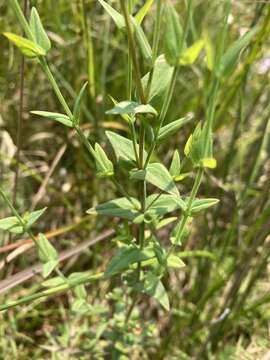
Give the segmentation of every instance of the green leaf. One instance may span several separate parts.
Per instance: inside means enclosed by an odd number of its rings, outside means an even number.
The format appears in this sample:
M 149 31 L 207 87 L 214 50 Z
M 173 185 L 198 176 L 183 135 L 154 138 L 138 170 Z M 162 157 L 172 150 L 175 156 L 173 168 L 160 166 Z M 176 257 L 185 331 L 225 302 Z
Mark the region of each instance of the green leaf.
M 143 57 L 147 64 L 151 65 L 153 56 L 151 47 L 144 32 L 142 28 L 137 22 L 134 18 L 131 18 L 135 31 L 135 35 L 140 49 Z
M 88 214 L 95 215 L 99 214 L 100 215 L 110 216 L 114 217 L 118 217 L 133 221 L 139 214 L 140 205 L 139 201 L 134 198 L 132 198 L 132 202 L 131 202 L 126 198 L 122 197 L 124 198 L 118 198 L 98 205 L 88 210 L 87 211 Z
M 185 155 L 192 160 L 193 164 L 197 167 L 200 163 L 200 161 L 204 156 L 204 134 L 201 129 L 201 125 L 199 122 L 195 129 L 193 134 L 191 135 L 190 136 L 185 146 L 184 151 Z
M 96 155 L 95 158 L 97 170 L 97 175 L 101 177 L 108 177 L 113 176 L 114 172 L 114 168 L 112 163 L 108 158 L 106 154 L 99 144 L 97 142 L 95 145 L 95 151 Z
M 135 162 L 136 160 L 132 141 L 116 133 L 110 131 L 106 131 L 106 135 L 108 138 L 114 151 L 116 157 L 118 161 L 121 160 L 130 161 Z M 144 158 L 146 158 L 147 154 L 144 150 Z M 139 151 L 139 147 L 140 146 L 136 145 L 137 151 Z
M 31 111 L 31 113 L 36 115 L 50 119 L 59 122 L 68 127 L 73 127 L 73 123 L 71 119 L 66 115 L 60 113 L 56 113 L 44 111 Z
M 180 58 L 180 62 L 178 62 L 182 65 L 191 65 L 195 62 L 199 55 L 204 45 L 204 41 L 201 39 L 197 41 L 183 52 Z
M 177 268 L 181 268 L 185 267 L 185 263 L 181 260 L 179 256 L 175 255 L 172 254 L 171 256 L 170 254 L 167 260 L 167 265 L 168 267 Z
M 191 209 L 191 215 L 192 215 L 199 212 L 200 211 L 206 209 L 215 205 L 219 202 L 219 199 L 211 198 L 207 198 L 205 199 L 195 199 L 192 204 Z M 188 197 L 186 201 L 188 202 Z
M 181 118 L 170 123 L 162 127 L 161 128 L 158 135 L 158 142 L 161 142 L 165 140 L 170 137 L 182 127 L 189 122 L 192 118 L 191 116 L 188 116 Z
M 222 57 L 219 66 L 218 70 L 218 74 L 221 76 L 229 76 L 233 71 L 238 61 L 240 53 L 250 42 L 259 29 L 257 28 L 256 27 L 246 33 L 242 37 L 232 44 Z
M 144 292 L 150 296 L 154 298 L 162 305 L 165 310 L 169 311 L 170 307 L 168 295 L 162 283 L 158 277 L 154 274 L 150 272 L 148 272 L 145 277 L 144 284 Z
M 19 221 L 17 218 L 18 217 L 6 217 L 8 218 L 1 219 L 0 222 L 0 229 L 3 230 L 10 232 L 10 233 L 21 234 L 25 231 L 24 230 Z
M 173 222 L 177 220 L 177 217 L 168 217 L 170 218 L 165 218 L 158 222 L 155 228 L 157 229 L 157 230 L 162 228 Z
M 166 194 L 156 195 L 158 194 L 152 194 L 147 197 L 146 202 L 147 213 L 154 217 L 160 217 L 165 215 L 166 214 L 174 211 L 180 209 L 184 211 L 186 210 L 186 204 L 184 200 L 183 200 L 178 196 Z
M 144 18 L 147 14 L 149 11 L 154 0 L 146 0 L 146 1 L 142 7 L 138 12 L 135 17 L 136 20 L 138 24 L 141 24 Z
M 183 31 L 180 22 L 179 17 L 175 9 L 172 5 L 168 5 L 166 10 L 165 17 L 165 22 L 166 26 L 165 33 L 165 56 L 168 63 L 173 66 L 177 66 L 179 62 L 182 47 L 183 35 Z
M 33 212 L 32 212 L 29 214 L 24 215 L 23 218 L 26 223 L 26 227 L 29 228 L 42 216 L 45 211 L 46 211 L 47 207 L 44 208 Z
M 45 236 L 44 234 L 39 234 L 38 239 L 38 243 L 37 241 L 38 247 L 38 253 L 40 261 L 45 264 L 46 263 L 53 261 L 58 261 L 58 254 L 54 247 L 53 246 Z M 49 264 L 48 267 L 50 267 Z
M 204 31 L 203 34 L 203 38 L 206 55 L 206 60 L 207 66 L 210 71 L 213 71 L 215 64 L 215 51 L 213 43 L 207 31 Z
M 215 159 L 211 157 L 212 158 L 204 158 L 200 160 L 202 161 L 200 161 L 202 166 L 206 168 L 210 168 L 212 169 L 216 168 L 217 164 L 216 159 Z
M 51 44 L 50 39 L 49 39 L 43 26 L 38 13 L 35 7 L 32 7 L 31 12 L 29 23 L 31 31 L 36 43 L 47 53 L 50 49 L 51 48 Z
M 49 261 L 43 264 L 42 269 L 42 274 L 44 278 L 48 277 L 57 266 L 58 264 L 58 260 L 49 260 Z
M 157 112 L 156 111 L 152 106 L 148 104 L 144 105 L 133 101 L 123 101 L 116 104 L 115 107 L 110 110 L 106 111 L 106 114 L 111 115 L 129 115 L 134 116 L 138 114 L 151 114 L 155 116 L 157 116 Z
M 146 181 L 152 184 L 162 190 L 169 193 L 174 195 L 179 196 L 179 192 L 169 172 L 164 165 L 163 165 L 159 163 L 152 163 L 147 166 L 146 171 L 146 175 L 145 177 Z
M 45 56 L 46 54 L 45 50 L 38 45 L 36 44 L 32 41 L 17 35 L 7 32 L 4 33 L 4 37 L 5 36 L 16 46 L 17 46 L 24 55 L 29 58 L 33 58 L 41 56 Z
M 121 248 L 117 253 L 112 259 L 109 264 L 105 272 L 105 276 L 111 276 L 120 273 L 124 270 L 125 270 L 131 265 L 137 262 L 143 261 L 148 259 L 149 258 L 146 253 L 145 253 L 138 248 L 136 247 L 130 247 L 126 248 Z
M 73 114 L 73 120 L 75 125 L 77 125 L 79 124 L 80 116 L 81 104 L 84 93 L 86 88 L 88 84 L 88 82 L 86 82 L 82 87 L 77 97 L 74 105 Z
M 103 7 L 106 11 L 111 17 L 118 28 L 121 30 L 125 28 L 125 22 L 123 16 L 117 11 L 107 3 L 106 2 L 102 0 L 98 0 L 99 2 Z
M 180 157 L 178 150 L 175 150 L 173 156 L 169 171 L 173 179 L 178 176 L 180 175 L 181 168 L 181 164 Z
M 170 83 L 173 71 L 173 67 L 172 67 L 165 61 L 164 55 L 160 55 L 155 62 L 154 67 L 152 79 L 149 94 L 149 102 L 158 112 L 160 111 L 168 88 Z M 149 72 L 142 78 L 142 82 L 145 92 L 147 87 L 149 78 Z
M 82 299 L 86 299 L 87 297 L 87 292 L 84 285 L 82 284 L 80 285 L 79 285 L 74 288 L 74 292 L 77 298 Z

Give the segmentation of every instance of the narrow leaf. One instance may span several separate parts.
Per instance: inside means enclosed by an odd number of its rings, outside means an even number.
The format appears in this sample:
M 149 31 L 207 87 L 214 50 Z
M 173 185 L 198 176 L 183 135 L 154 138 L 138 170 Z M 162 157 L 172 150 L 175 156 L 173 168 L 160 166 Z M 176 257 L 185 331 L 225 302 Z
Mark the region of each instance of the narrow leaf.
M 181 118 L 170 123 L 162 127 L 159 132 L 158 138 L 158 142 L 161 142 L 165 140 L 169 137 L 170 137 L 174 134 L 182 127 L 188 123 L 192 118 L 191 116 L 188 116 Z
M 170 173 L 173 178 L 178 176 L 180 175 L 181 167 L 180 156 L 178 150 L 175 150 L 173 156 L 169 171 Z
M 172 5 L 168 5 L 166 10 L 165 19 L 166 26 L 165 33 L 165 56 L 168 63 L 173 66 L 177 66 L 179 62 L 181 49 L 182 49 L 183 31 L 180 22 L 179 17 L 175 9 Z
M 180 58 L 180 64 L 183 65 L 191 65 L 195 62 L 199 55 L 204 45 L 204 41 L 201 39 L 197 41 L 192 45 L 184 51 Z
M 38 45 L 36 44 L 32 41 L 17 35 L 7 32 L 5 32 L 4 35 L 16 46 L 17 46 L 24 55 L 29 58 L 34 58 L 40 56 L 45 56 L 46 54 L 45 50 Z
M 163 165 L 159 163 L 152 163 L 147 166 L 146 171 L 146 175 L 145 180 L 162 190 L 169 193 L 174 195 L 179 196 L 179 192 L 169 172 L 164 165 Z
M 99 144 L 97 143 L 95 144 L 95 148 L 96 158 L 95 156 L 96 165 L 98 172 L 98 176 L 104 177 L 108 177 L 113 175 L 114 173 L 114 168 L 112 163 L 108 158 L 106 154 Z
M 32 7 L 31 12 L 29 23 L 32 34 L 37 44 L 42 48 L 43 48 L 46 53 L 50 50 L 51 46 L 51 44 L 50 39 L 49 39 L 43 26 L 38 13 L 35 7 Z
M 106 11 L 111 17 L 118 28 L 121 29 L 125 28 L 125 22 L 123 16 L 117 11 L 107 3 L 106 2 L 102 0 L 98 0 L 99 2 L 103 7 Z
M 144 18 L 147 14 L 149 11 L 154 0 L 146 0 L 146 1 L 142 7 L 138 12 L 135 17 L 135 18 L 139 25 L 140 24 L 141 24 Z
M 73 114 L 73 120 L 76 125 L 80 124 L 79 123 L 80 117 L 81 104 L 84 93 L 88 84 L 88 82 L 86 82 L 82 87 L 77 97 L 74 105 Z
M 60 113 L 56 113 L 44 111 L 31 111 L 31 113 L 39 116 L 54 120 L 55 121 L 59 122 L 68 127 L 73 127 L 73 123 L 70 118 L 66 115 Z
M 125 115 L 125 114 L 129 115 L 134 116 L 137 114 L 151 114 L 157 116 L 157 112 L 156 111 L 151 105 L 147 104 L 143 105 L 133 101 L 123 101 L 118 103 L 117 103 L 113 109 L 107 111 L 106 114 L 113 115 Z

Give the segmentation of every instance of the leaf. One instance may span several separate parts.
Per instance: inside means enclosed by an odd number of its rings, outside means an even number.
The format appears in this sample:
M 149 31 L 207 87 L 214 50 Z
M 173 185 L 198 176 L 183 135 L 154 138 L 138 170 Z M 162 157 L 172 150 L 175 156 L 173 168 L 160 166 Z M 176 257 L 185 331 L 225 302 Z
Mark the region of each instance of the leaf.
M 216 159 L 212 158 L 203 158 L 202 160 L 201 158 L 201 162 L 200 160 L 202 166 L 206 168 L 210 168 L 212 169 L 216 168 L 217 164 Z
M 117 253 L 112 259 L 109 264 L 105 272 L 105 276 L 111 276 L 121 272 L 126 269 L 131 265 L 137 262 L 140 262 L 148 259 L 149 257 L 137 247 L 130 247 L 126 248 L 121 248 Z
M 168 267 L 177 268 L 181 268 L 185 267 L 185 263 L 181 260 L 179 256 L 175 255 L 172 254 L 171 256 L 170 254 L 167 260 L 167 265 Z
M 149 98 L 148 102 L 159 112 L 160 111 L 168 88 L 171 80 L 172 72 L 173 74 L 173 69 L 166 61 L 163 54 L 157 58 L 155 62 L 154 67 L 152 79 L 149 94 Z M 142 78 L 142 82 L 145 92 L 147 87 L 149 78 L 149 72 Z
M 184 211 L 186 210 L 186 204 L 184 200 L 183 200 L 178 196 L 166 194 L 156 195 L 158 194 L 152 194 L 147 197 L 146 201 L 146 205 L 147 213 L 151 214 L 151 216 L 160 217 L 165 215 L 166 214 L 176 210 L 180 209 Z
M 180 58 L 180 62 L 178 62 L 182 65 L 191 65 L 195 62 L 199 55 L 204 45 L 204 41 L 201 39 L 197 41 L 183 52 Z
M 133 17 L 132 19 L 131 17 L 134 28 L 136 38 L 143 57 L 147 64 L 151 65 L 153 56 L 151 47 L 144 32 L 142 28 Z
M 16 46 L 17 46 L 24 55 L 29 58 L 33 58 L 41 56 L 45 56 L 46 54 L 45 50 L 38 45 L 36 44 L 32 41 L 17 35 L 7 32 L 4 33 L 4 37 L 5 36 Z
M 149 11 L 154 0 L 146 0 L 146 1 L 139 11 L 138 12 L 135 17 L 136 20 L 138 24 L 141 24 L 144 18 L 147 14 Z
M 165 56 L 168 63 L 173 66 L 177 66 L 179 62 L 182 46 L 183 36 L 183 32 L 178 15 L 175 9 L 172 5 L 168 5 L 166 10 L 165 17 L 165 23 L 166 25 L 164 41 L 165 39 Z
M 191 209 L 191 215 L 192 215 L 202 210 L 206 209 L 215 205 L 219 202 L 219 199 L 212 198 L 209 198 L 205 199 L 195 199 L 192 204 Z M 187 200 L 185 201 L 188 201 L 188 197 Z
M 68 127 L 73 127 L 73 123 L 70 118 L 66 115 L 58 113 L 49 112 L 45 111 L 31 111 L 31 113 L 36 115 L 57 121 Z
M 165 218 L 163 219 L 159 222 L 158 223 L 156 226 L 156 228 L 157 230 L 162 228 L 173 222 L 177 220 L 177 217 L 168 217 L 170 218 Z
M 58 261 L 58 254 L 54 247 L 53 246 L 45 236 L 45 235 L 40 233 L 38 237 L 38 243 L 37 241 L 38 247 L 38 253 L 40 261 L 45 264 L 51 261 Z M 48 265 L 48 269 L 50 266 L 51 265 Z
M 130 117 L 129 115 L 125 114 L 120 114 L 121 118 L 128 122 L 131 121 L 135 121 L 135 119 Z M 108 95 L 111 100 L 115 106 L 119 103 L 119 102 L 110 95 Z
M 74 292 L 77 298 L 82 299 L 86 299 L 87 297 L 87 293 L 84 285 L 82 284 L 80 285 L 79 285 L 74 288 Z
M 215 51 L 213 43 L 207 31 L 204 31 L 203 34 L 203 38 L 206 55 L 206 60 L 207 66 L 210 71 L 213 71 L 215 64 Z
M 204 134 L 201 129 L 201 125 L 202 124 L 198 123 L 193 133 L 189 138 L 185 146 L 184 151 L 185 155 L 192 160 L 193 164 L 197 167 L 200 163 L 200 161 L 204 156 Z
M 31 31 L 36 43 L 47 53 L 50 49 L 51 48 L 51 44 L 50 39 L 49 39 L 43 26 L 38 13 L 35 7 L 32 7 L 31 12 L 29 23 Z
M 228 76 L 234 69 L 237 63 L 239 56 L 240 52 L 248 45 L 256 33 L 257 33 L 258 29 L 257 27 L 256 27 L 246 33 L 239 39 L 232 44 L 222 57 L 220 63 L 218 70 L 218 74 L 221 76 Z
M 152 106 L 148 104 L 144 105 L 133 101 L 123 101 L 116 104 L 115 107 L 110 110 L 106 111 L 106 114 L 111 115 L 129 115 L 134 116 L 137 114 L 151 114 L 157 116 L 157 112 L 156 111 Z
M 106 131 L 106 135 L 108 138 L 114 151 L 117 160 L 122 160 L 135 162 L 136 160 L 132 141 L 116 133 L 110 131 Z M 146 158 L 147 154 L 144 150 L 144 158 Z M 139 147 L 140 146 L 136 145 L 137 151 L 139 151 Z
M 191 120 L 192 118 L 191 116 L 188 116 L 181 118 L 170 123 L 162 127 L 161 128 L 158 135 L 158 142 L 162 142 L 163 141 L 174 134 L 177 131 Z
M 175 150 L 173 156 L 169 171 L 172 178 L 179 176 L 181 170 L 181 166 L 180 157 L 178 150 Z
M 80 116 L 81 104 L 84 93 L 86 88 L 88 84 L 88 82 L 86 82 L 82 87 L 77 97 L 74 105 L 73 114 L 73 120 L 75 125 L 77 125 L 79 124 Z
M 18 217 L 6 217 L 8 218 L 1 219 L 0 222 L 0 229 L 3 230 L 10 232 L 10 233 L 21 234 L 25 231 L 24 230 L 19 221 L 17 218 Z
M 162 305 L 165 310 L 169 311 L 170 307 L 168 295 L 162 283 L 158 277 L 154 274 L 150 272 L 149 271 L 146 275 L 144 283 L 144 292 L 150 296 L 154 298 Z
M 140 205 L 139 201 L 134 198 L 132 198 L 132 203 L 126 198 L 122 197 L 124 198 L 118 198 L 98 205 L 86 211 L 89 214 L 93 215 L 97 214 L 107 216 L 118 217 L 133 221 L 139 214 Z
M 99 2 L 103 7 L 106 11 L 111 17 L 118 28 L 121 30 L 125 28 L 125 22 L 123 16 L 117 11 L 107 3 L 106 2 L 102 0 L 98 0 Z
M 95 145 L 95 154 L 96 154 L 95 158 L 97 170 L 97 175 L 101 177 L 108 177 L 113 176 L 114 172 L 114 168 L 112 163 L 108 158 L 106 154 L 99 144 L 97 142 Z
M 179 192 L 169 172 L 164 165 L 163 165 L 159 163 L 152 163 L 147 166 L 145 180 L 162 190 L 169 193 L 174 195 L 179 196 Z
M 57 266 L 58 264 L 58 260 L 49 260 L 49 261 L 43 264 L 42 269 L 42 274 L 44 278 L 48 277 Z
M 44 208 L 33 212 L 32 212 L 29 214 L 24 215 L 23 218 L 26 223 L 26 227 L 29 228 L 42 216 L 45 211 L 46 211 L 47 207 Z

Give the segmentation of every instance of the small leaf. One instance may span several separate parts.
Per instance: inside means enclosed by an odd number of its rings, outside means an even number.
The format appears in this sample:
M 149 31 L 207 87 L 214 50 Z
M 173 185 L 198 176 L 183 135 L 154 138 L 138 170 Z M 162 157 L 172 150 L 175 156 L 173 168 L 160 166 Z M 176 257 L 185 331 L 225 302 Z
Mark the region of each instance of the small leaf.
M 82 299 L 84 299 L 84 301 L 87 297 L 87 293 L 84 285 L 82 284 L 80 285 L 79 285 L 74 288 L 74 292 L 77 298 Z
M 58 264 L 58 260 L 49 260 L 49 261 L 43 264 L 42 269 L 42 274 L 44 278 L 48 277 L 57 266 Z
M 126 269 L 131 265 L 137 262 L 143 261 L 148 259 L 149 257 L 137 247 L 130 247 L 126 248 L 121 248 L 118 252 L 112 259 L 109 264 L 105 272 L 105 276 L 111 276 L 121 272 Z
M 175 150 L 173 156 L 169 171 L 173 179 L 178 176 L 180 175 L 181 167 L 180 156 L 178 150 Z
M 183 31 L 180 22 L 179 17 L 175 9 L 172 5 L 168 5 L 166 10 L 165 19 L 166 26 L 165 33 L 165 56 L 168 63 L 173 66 L 177 66 L 179 62 L 182 47 L 183 35 Z
M 212 158 L 203 158 L 202 160 L 201 158 L 201 162 L 200 160 L 202 166 L 206 168 L 210 168 L 212 169 L 216 168 L 217 164 L 216 159 Z
M 259 28 L 255 27 L 254 28 L 246 33 L 239 39 L 232 44 L 222 57 L 220 63 L 218 70 L 219 75 L 224 76 L 228 76 L 234 69 L 237 63 L 239 56 L 240 52 L 248 45 L 256 33 L 257 33 L 258 29 Z
M 166 61 L 163 54 L 157 58 L 155 62 L 154 67 L 151 83 L 149 94 L 149 102 L 158 112 L 161 110 L 164 99 L 171 80 L 173 69 Z M 142 82 L 145 92 L 148 84 L 149 76 L 149 72 L 142 78 Z
M 51 44 L 50 39 L 49 39 L 43 26 L 38 13 L 35 7 L 32 7 L 31 12 L 29 23 L 31 31 L 36 43 L 42 48 L 43 48 L 46 53 L 50 50 L 51 46 Z
M 117 11 L 107 3 L 106 2 L 102 0 L 98 0 L 99 2 L 103 7 L 106 11 L 111 17 L 118 28 L 121 30 L 125 28 L 125 22 L 123 16 Z
M 173 255 L 173 254 L 169 256 L 167 260 L 167 265 L 168 267 L 177 268 L 181 268 L 185 267 L 185 263 L 176 255 Z
M 29 228 L 42 216 L 45 211 L 46 211 L 47 207 L 44 208 L 33 212 L 32 212 L 29 214 L 24 215 L 23 218 L 26 223 L 26 227 Z
M 144 292 L 150 296 L 154 298 L 162 305 L 165 310 L 169 311 L 170 307 L 168 295 L 162 283 L 158 277 L 154 274 L 150 272 L 148 272 L 145 278 L 144 285 Z
M 101 177 L 108 177 L 113 176 L 114 172 L 114 168 L 112 163 L 108 158 L 106 154 L 99 144 L 97 142 L 95 145 L 95 154 L 96 154 L 95 158 L 97 170 L 97 175 Z
M 45 236 L 46 235 L 40 234 L 39 235 L 38 240 L 37 245 L 38 243 L 38 253 L 40 261 L 45 264 L 51 261 L 57 260 L 58 262 L 58 254 L 54 247 L 53 246 Z M 50 266 L 51 265 L 47 265 L 48 269 Z
M 45 111 L 31 111 L 31 113 L 36 115 L 57 121 L 68 127 L 73 127 L 73 123 L 70 118 L 66 115 L 58 113 L 49 112 Z
M 149 11 L 154 0 L 146 0 L 146 1 L 142 7 L 138 12 L 135 17 L 136 20 L 138 24 L 141 24 L 144 18 L 147 14 Z
M 77 97 L 74 105 L 73 114 L 73 120 L 75 125 L 77 125 L 79 124 L 80 116 L 81 104 L 84 93 L 86 88 L 88 84 L 88 82 L 86 82 L 82 87 Z
M 132 198 L 132 202 L 131 202 L 126 198 L 116 198 L 118 199 L 111 200 L 107 202 L 100 204 L 88 210 L 87 211 L 88 214 L 92 214 L 93 215 L 97 214 L 102 215 L 122 218 L 133 221 L 139 214 L 140 205 L 139 201 L 134 198 Z
M 162 219 L 156 226 L 156 228 L 157 230 L 162 228 L 173 222 L 177 220 L 177 217 L 170 217 L 168 218 Z
M 191 116 L 188 116 L 181 118 L 170 123 L 162 127 L 161 128 L 158 135 L 158 142 L 162 142 L 163 141 L 174 134 L 177 131 L 191 120 L 192 118 Z
M 137 114 L 151 114 L 157 116 L 157 112 L 156 111 L 152 106 L 148 104 L 144 105 L 133 101 L 124 101 L 117 103 L 117 104 L 113 109 L 106 111 L 106 114 L 113 115 L 125 115 L 125 114 L 129 115 L 134 116 Z
M 142 55 L 147 64 L 151 65 L 153 56 L 151 47 L 144 32 L 142 28 L 137 22 L 134 18 L 131 18 L 135 30 L 135 34 L 139 48 L 140 48 Z
M 3 230 L 10 232 L 10 233 L 21 234 L 25 231 L 24 230 L 19 221 L 17 218 L 18 217 L 6 217 L 8 218 L 1 219 L 0 222 L 0 229 Z
M 156 217 L 160 217 L 165 215 L 166 214 L 176 210 L 180 209 L 184 211 L 186 210 L 186 204 L 184 200 L 183 200 L 178 196 L 166 194 L 152 194 L 147 197 L 146 202 L 147 213 L 151 214 L 151 216 Z
M 204 41 L 201 39 L 197 41 L 192 45 L 184 51 L 180 58 L 180 64 L 183 65 L 191 65 L 195 62 L 199 55 L 204 45 Z
M 204 133 L 206 133 L 201 130 L 201 125 L 199 122 L 193 133 L 189 138 L 185 146 L 184 151 L 185 155 L 192 160 L 193 164 L 196 166 L 200 165 L 200 161 L 204 156 Z
M 114 151 L 116 157 L 118 161 L 122 159 L 122 160 L 135 162 L 136 161 L 136 157 L 135 155 L 132 141 L 116 133 L 110 131 L 106 131 L 106 135 L 108 138 Z M 147 154 L 144 150 L 144 158 L 146 158 Z M 139 147 L 138 144 L 136 145 L 137 151 L 139 151 Z
M 45 56 L 46 54 L 45 50 L 38 45 L 36 44 L 32 41 L 17 35 L 8 32 L 4 32 L 6 33 L 3 33 L 13 44 L 17 46 L 24 55 L 29 58 L 33 58 L 41 56 Z
M 202 210 L 206 209 L 215 205 L 219 202 L 219 199 L 212 198 L 209 198 L 205 199 L 195 199 L 192 204 L 191 209 L 191 215 L 192 215 Z M 185 201 L 188 201 L 188 197 L 187 200 Z
M 174 195 L 179 196 L 179 192 L 169 172 L 164 165 L 163 165 L 159 163 L 152 163 L 147 166 L 146 171 L 146 175 L 145 180 L 162 190 L 169 193 Z
M 207 31 L 204 31 L 203 36 L 204 45 L 206 54 L 206 60 L 207 66 L 210 71 L 213 71 L 215 64 L 215 51 L 213 43 Z

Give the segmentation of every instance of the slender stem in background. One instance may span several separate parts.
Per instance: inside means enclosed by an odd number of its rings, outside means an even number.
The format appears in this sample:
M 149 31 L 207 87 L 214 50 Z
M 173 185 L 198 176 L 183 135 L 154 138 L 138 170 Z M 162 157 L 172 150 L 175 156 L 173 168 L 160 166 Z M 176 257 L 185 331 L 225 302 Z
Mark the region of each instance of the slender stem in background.
M 21 144 L 22 136 L 23 117 L 24 99 L 24 83 L 25 73 L 24 75 L 25 67 L 25 59 L 23 55 L 21 55 L 20 72 L 20 85 L 19 92 L 20 94 L 19 113 L 17 120 L 17 137 L 16 141 L 17 149 L 15 157 L 17 165 L 15 171 L 14 187 L 13 192 L 13 203 L 16 207 L 17 193 L 19 178 L 19 167 L 18 165 L 20 161 Z M 24 4 L 23 11 L 25 18 L 26 16 L 27 10 L 28 0 L 24 0 Z
M 134 69 L 134 74 L 137 88 L 141 103 L 146 104 L 144 92 L 141 79 L 141 75 L 140 68 L 138 60 L 136 53 L 136 48 L 134 39 L 133 34 L 132 27 L 129 14 L 127 9 L 126 2 L 125 0 L 120 0 L 121 9 L 125 20 L 128 38 L 129 45 L 129 49 L 130 51 Z

